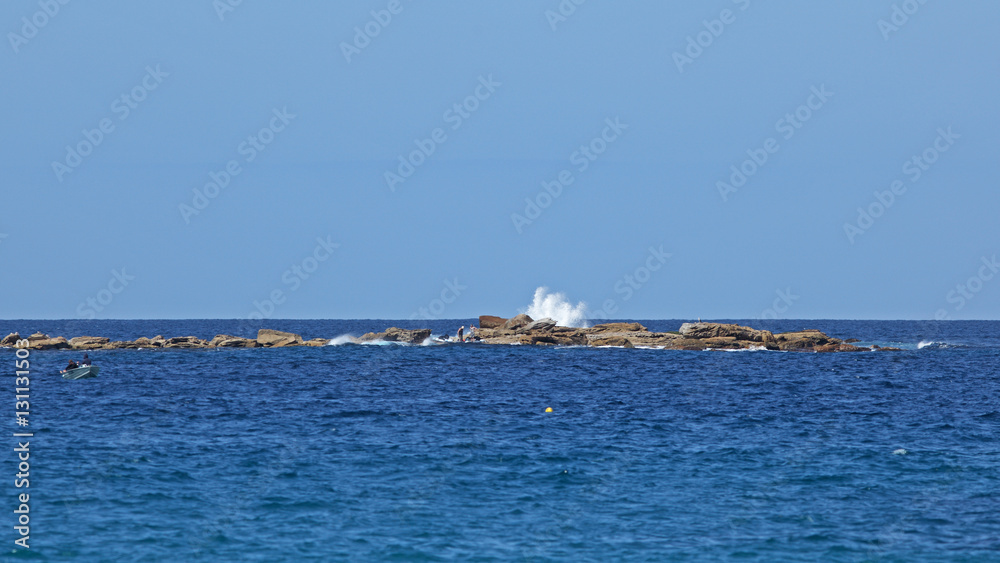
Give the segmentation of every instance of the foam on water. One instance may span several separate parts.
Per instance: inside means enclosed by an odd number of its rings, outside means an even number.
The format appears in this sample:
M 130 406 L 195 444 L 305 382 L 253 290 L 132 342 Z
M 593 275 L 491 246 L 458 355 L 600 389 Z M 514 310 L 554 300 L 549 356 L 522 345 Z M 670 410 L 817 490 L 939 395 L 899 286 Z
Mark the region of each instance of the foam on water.
M 589 325 L 587 321 L 586 303 L 578 302 L 574 307 L 562 292 L 550 293 L 548 287 L 538 287 L 535 291 L 532 304 L 526 309 L 525 313 L 534 319 L 550 318 L 556 320 L 558 326 L 585 328 Z
M 353 343 L 353 336 L 349 334 L 342 334 L 330 340 L 327 345 L 332 346 L 338 346 Z
M 946 342 L 934 341 L 925 341 L 918 342 L 917 349 L 923 349 L 927 348 L 936 349 L 961 348 L 965 348 L 968 346 L 961 344 L 955 344 Z

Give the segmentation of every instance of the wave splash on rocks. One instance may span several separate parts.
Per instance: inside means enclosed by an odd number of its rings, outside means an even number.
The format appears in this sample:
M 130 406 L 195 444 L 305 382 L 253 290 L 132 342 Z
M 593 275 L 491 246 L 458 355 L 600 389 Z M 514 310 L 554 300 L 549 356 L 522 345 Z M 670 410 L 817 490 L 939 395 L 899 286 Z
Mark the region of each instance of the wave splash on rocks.
M 538 319 L 548 318 L 556 320 L 556 326 L 585 328 L 589 326 L 587 319 L 587 308 L 585 303 L 579 302 L 574 307 L 562 292 L 550 293 L 548 287 L 538 287 L 534 294 L 532 303 L 524 313 Z

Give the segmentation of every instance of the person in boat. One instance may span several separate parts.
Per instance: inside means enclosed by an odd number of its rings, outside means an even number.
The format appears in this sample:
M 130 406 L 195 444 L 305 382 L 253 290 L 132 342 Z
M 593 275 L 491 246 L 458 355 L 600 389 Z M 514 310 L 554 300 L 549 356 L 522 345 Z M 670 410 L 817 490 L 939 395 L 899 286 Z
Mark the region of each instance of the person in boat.
M 64 372 L 71 371 L 71 370 L 76 369 L 80 366 L 74 361 L 76 360 L 70 359 L 66 369 L 62 371 Z
M 457 341 L 460 342 L 464 342 L 463 336 L 464 330 L 464 325 L 458 329 L 457 336 Z
M 91 361 L 87 353 L 85 353 L 79 365 L 82 367 L 91 365 Z

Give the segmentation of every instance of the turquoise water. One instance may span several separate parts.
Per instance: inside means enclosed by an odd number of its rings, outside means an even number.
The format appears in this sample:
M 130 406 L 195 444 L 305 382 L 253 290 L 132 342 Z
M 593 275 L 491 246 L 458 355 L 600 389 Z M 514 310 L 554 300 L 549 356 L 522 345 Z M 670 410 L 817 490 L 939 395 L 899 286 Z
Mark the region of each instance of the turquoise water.
M 68 382 L 56 374 L 74 352 L 33 352 L 31 392 L 31 550 L 14 550 L 15 458 L 9 449 L 5 457 L 8 557 L 58 561 L 528 560 L 535 561 L 683 560 L 1000 561 L 1000 383 L 1000 322 L 783 321 L 766 327 L 779 331 L 813 326 L 836 336 L 908 348 L 898 353 L 831 354 L 467 346 L 336 346 L 288 349 L 95 351 L 90 354 L 102 370 L 98 379 Z M 227 321 L 1 321 L 0 332 L 104 335 L 114 337 L 253 334 L 257 328 Z M 431 326 L 442 334 L 470 321 L 268 321 L 268 327 L 297 331 L 307 338 L 380 330 L 387 326 Z M 654 330 L 676 329 L 681 321 L 643 321 Z M 10 374 L 14 351 L 1 350 Z

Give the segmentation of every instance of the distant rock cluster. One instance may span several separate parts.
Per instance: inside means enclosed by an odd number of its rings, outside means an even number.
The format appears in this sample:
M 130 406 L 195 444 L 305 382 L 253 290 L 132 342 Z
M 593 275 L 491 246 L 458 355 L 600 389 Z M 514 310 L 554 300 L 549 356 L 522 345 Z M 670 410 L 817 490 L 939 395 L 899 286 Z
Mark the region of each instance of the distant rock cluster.
M 28 349 L 39 350 L 60 350 L 132 349 L 149 348 L 244 348 L 306 346 L 323 346 L 329 343 L 329 339 L 319 338 L 305 341 L 297 334 L 267 329 L 259 330 L 256 340 L 229 335 L 218 335 L 208 341 L 192 336 L 165 338 L 159 335 L 152 338 L 141 337 L 133 341 L 111 341 L 106 337 L 84 336 L 75 337 L 68 340 L 63 336 L 53 337 L 38 332 L 27 337 Z M 18 333 L 13 333 L 0 340 L 0 346 L 14 346 L 16 342 L 22 339 Z
M 476 337 L 486 344 L 563 345 L 604 347 L 609 346 L 629 348 L 642 347 L 682 350 L 696 350 L 755 349 L 827 352 L 855 352 L 877 350 L 889 351 L 897 348 L 859 347 L 847 341 L 831 337 L 817 330 L 807 330 L 775 334 L 769 331 L 733 324 L 709 323 L 683 323 L 677 332 L 651 332 L 640 323 L 606 323 L 587 328 L 559 327 L 552 319 L 533 320 L 530 316 L 522 314 L 509 319 L 492 316 L 480 316 L 480 329 L 475 330 Z
M 480 316 L 480 328 L 474 329 L 468 339 L 486 344 L 503 345 L 554 345 L 633 348 L 639 347 L 678 350 L 710 350 L 755 349 L 826 352 L 890 351 L 898 348 L 860 347 L 851 344 L 857 340 L 847 341 L 831 337 L 817 330 L 806 330 L 775 334 L 771 332 L 733 324 L 707 323 L 683 323 L 678 331 L 652 332 L 639 323 L 606 323 L 587 328 L 561 327 L 551 318 L 535 320 L 524 313 L 509 319 L 492 316 Z M 327 345 L 331 339 L 321 338 L 305 340 L 298 334 L 262 328 L 254 339 L 221 334 L 208 341 L 192 336 L 140 338 L 133 341 L 110 341 L 107 337 L 80 336 L 69 339 L 36 333 L 26 337 L 28 350 L 75 350 L 173 348 L 268 348 Z M 351 341 L 358 344 L 383 341 L 411 344 L 421 344 L 431 337 L 431 329 L 408 330 L 392 327 L 380 333 L 370 332 Z M 23 338 L 17 333 L 11 333 L 0 341 L 0 346 L 11 347 Z

